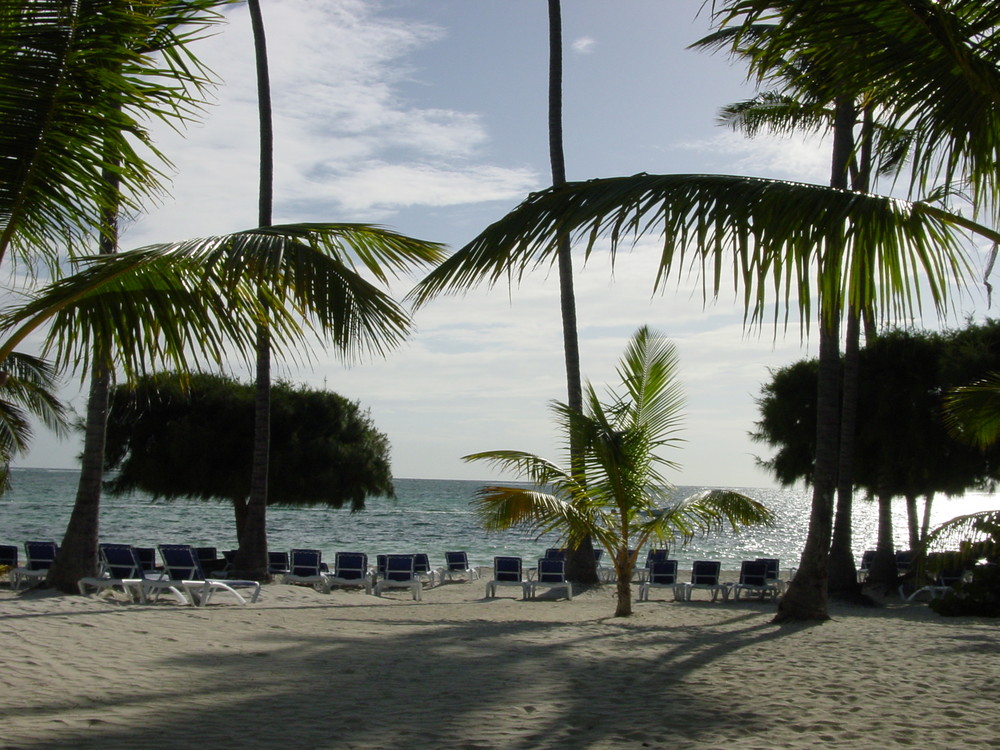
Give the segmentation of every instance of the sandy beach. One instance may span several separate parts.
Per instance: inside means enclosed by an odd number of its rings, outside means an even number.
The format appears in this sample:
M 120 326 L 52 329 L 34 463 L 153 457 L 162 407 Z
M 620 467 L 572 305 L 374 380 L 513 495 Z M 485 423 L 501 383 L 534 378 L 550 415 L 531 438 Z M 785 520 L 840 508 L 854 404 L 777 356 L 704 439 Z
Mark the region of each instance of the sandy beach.
M 819 625 L 773 626 L 774 603 L 655 600 L 636 604 L 633 618 L 613 619 L 613 586 L 580 593 L 573 599 L 484 599 L 484 583 L 452 583 L 426 590 L 420 603 L 401 590 L 379 598 L 340 589 L 327 596 L 309 588 L 276 584 L 265 586 L 259 603 L 242 607 L 219 600 L 203 610 L 165 602 L 147 605 L 35 591 L 19 594 L 0 589 L 2 714 L 0 744 L 2 748 L 464 748 L 677 748 L 738 750 L 788 748 L 998 748 L 997 698 L 1000 693 L 1000 629 L 994 620 L 941 618 L 922 604 L 893 603 L 882 608 L 833 607 L 832 621 Z

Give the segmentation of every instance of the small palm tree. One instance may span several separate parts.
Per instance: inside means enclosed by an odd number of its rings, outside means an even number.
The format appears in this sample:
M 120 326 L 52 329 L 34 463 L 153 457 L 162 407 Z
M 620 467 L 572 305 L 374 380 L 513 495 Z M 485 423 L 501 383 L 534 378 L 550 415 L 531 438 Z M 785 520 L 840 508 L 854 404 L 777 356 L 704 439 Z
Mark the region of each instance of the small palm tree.
M 609 391 L 610 402 L 602 402 L 590 382 L 584 388 L 584 412 L 580 412 L 559 401 L 551 406 L 568 445 L 579 444 L 583 452 L 581 464 L 568 460 L 569 469 L 530 453 L 509 450 L 491 451 L 464 456 L 465 461 L 486 461 L 497 468 L 512 471 L 531 482 L 532 487 L 488 486 L 479 490 L 475 510 L 488 531 L 524 527 L 536 532 L 559 532 L 570 548 L 588 535 L 611 553 L 617 579 L 618 598 L 615 616 L 628 616 L 632 613 L 630 583 L 639 549 L 650 542 L 688 542 L 696 533 L 707 533 L 728 525 L 735 530 L 746 525 L 773 523 L 769 509 L 741 493 L 724 490 L 705 491 L 678 502 L 672 496 L 672 487 L 661 473 L 661 468 L 677 468 L 677 464 L 657 454 L 661 448 L 678 447 L 683 399 L 677 376 L 678 362 L 675 347 L 661 335 L 643 326 L 635 333 L 618 366 L 622 392 Z

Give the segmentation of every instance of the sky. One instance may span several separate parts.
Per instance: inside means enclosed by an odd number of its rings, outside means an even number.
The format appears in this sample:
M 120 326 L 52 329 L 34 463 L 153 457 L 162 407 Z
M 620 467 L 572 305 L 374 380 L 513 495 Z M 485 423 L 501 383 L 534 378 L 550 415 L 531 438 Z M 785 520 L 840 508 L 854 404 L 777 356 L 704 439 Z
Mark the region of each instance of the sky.
M 547 120 L 548 18 L 545 0 L 262 0 L 271 67 L 275 127 L 275 223 L 314 221 L 371 222 L 458 249 L 529 194 L 550 185 Z M 566 399 L 557 272 L 541 269 L 515 288 L 499 287 L 438 299 L 415 313 L 415 335 L 387 358 L 344 364 L 331 351 L 311 350 L 308 363 L 274 362 L 275 377 L 333 390 L 360 403 L 391 442 L 395 477 L 494 479 L 487 466 L 462 462 L 461 455 L 492 449 L 520 449 L 559 459 L 564 451 L 549 412 L 550 401 Z M 747 139 L 715 123 L 720 106 L 753 96 L 741 67 L 724 56 L 686 49 L 711 28 L 701 0 L 563 0 L 564 136 L 568 180 L 643 173 L 739 173 L 824 184 L 829 176 L 829 144 L 817 137 Z M 577 254 L 576 280 L 582 372 L 599 390 L 614 381 L 614 368 L 631 334 L 649 324 L 676 344 L 686 397 L 684 445 L 666 457 L 682 465 L 670 479 L 678 485 L 764 487 L 775 484 L 755 459 L 770 454 L 748 437 L 758 416 L 755 401 L 771 370 L 816 354 L 816 341 L 798 328 L 746 330 L 735 292 L 704 303 L 698 279 L 685 279 L 654 296 L 655 237 L 619 257 L 613 270 L 601 250 L 583 267 Z M 170 195 L 128 224 L 121 243 L 124 249 L 254 227 L 257 211 L 257 119 L 252 37 L 245 5 L 227 10 L 227 24 L 194 48 L 221 80 L 203 120 L 178 134 L 154 125 L 158 146 L 172 160 Z M 42 433 L 19 466 L 74 468 L 81 444 Z M 86 401 L 69 380 L 63 394 L 81 415 Z M 955 317 L 982 315 L 983 303 L 972 297 Z M 408 279 L 393 287 L 402 296 L 416 280 Z

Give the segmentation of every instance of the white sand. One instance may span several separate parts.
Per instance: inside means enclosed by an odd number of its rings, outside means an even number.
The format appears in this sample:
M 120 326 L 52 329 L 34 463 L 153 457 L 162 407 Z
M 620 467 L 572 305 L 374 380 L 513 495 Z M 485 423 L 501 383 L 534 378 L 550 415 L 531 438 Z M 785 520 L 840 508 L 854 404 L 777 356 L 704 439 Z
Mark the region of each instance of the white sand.
M 380 599 L 349 590 L 326 595 L 304 587 L 268 585 L 257 604 L 242 607 L 222 602 L 201 610 L 169 603 L 142 605 L 40 592 L 0 593 L 1 748 L 471 748 L 662 748 L 746 750 L 753 748 L 945 749 L 1000 748 L 996 722 L 1000 679 L 1000 629 L 994 620 L 941 618 L 920 603 L 873 609 L 834 607 L 832 621 L 817 625 L 772 625 L 773 603 L 676 603 L 662 599 L 636 604 L 633 618 L 613 619 L 613 586 L 580 594 L 573 600 L 483 599 L 484 583 L 453 583 L 426 591 L 418 604 L 403 590 Z

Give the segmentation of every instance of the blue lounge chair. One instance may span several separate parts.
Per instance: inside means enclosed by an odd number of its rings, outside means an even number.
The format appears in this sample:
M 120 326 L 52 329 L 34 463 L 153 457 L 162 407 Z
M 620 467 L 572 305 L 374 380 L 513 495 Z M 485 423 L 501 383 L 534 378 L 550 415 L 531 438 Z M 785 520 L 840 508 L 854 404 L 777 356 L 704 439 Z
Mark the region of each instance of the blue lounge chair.
M 221 580 L 206 577 L 194 548 L 189 545 L 177 544 L 165 544 L 158 547 L 163 561 L 164 577 L 159 580 L 146 580 L 143 585 L 148 599 L 150 593 L 156 592 L 157 597 L 162 590 L 170 590 L 174 595 L 183 592 L 190 596 L 192 603 L 198 606 L 206 606 L 215 593 L 224 592 L 232 595 L 238 603 L 246 605 L 247 601 L 236 589 L 243 588 L 252 590 L 250 602 L 256 602 L 260 592 L 260 582 L 245 580 Z
M 133 547 L 139 559 L 146 577 L 151 577 L 151 574 L 162 573 L 162 566 L 157 562 L 156 549 L 153 547 Z
M 859 567 L 857 573 L 859 582 L 863 582 L 867 580 L 868 574 L 874 561 L 876 553 L 876 550 L 865 550 L 862 555 Z
M 422 583 L 415 571 L 413 554 L 388 554 L 386 558 L 385 574 L 375 583 L 374 589 L 375 595 L 381 597 L 384 590 L 395 588 L 406 588 L 410 590 L 414 601 L 421 601 Z
M 269 573 L 274 576 L 283 576 L 290 572 L 290 560 L 288 551 L 268 551 L 269 567 Z
M 567 599 L 572 600 L 572 585 L 565 577 L 565 559 L 542 558 L 538 560 L 537 577 L 529 583 L 528 594 L 529 598 L 535 598 L 538 588 L 563 589 Z
M 327 574 L 326 579 L 328 589 L 335 587 L 364 587 L 367 594 L 372 594 L 372 578 L 368 568 L 368 559 L 366 553 L 354 552 L 335 552 L 334 572 Z
M 284 582 L 291 584 L 303 584 L 310 585 L 325 593 L 331 593 L 325 574 L 321 551 L 317 549 L 292 549 L 290 553 L 289 566 L 289 572 L 284 575 Z
M 427 582 L 432 588 L 434 585 L 436 572 L 431 566 L 427 553 L 417 553 L 413 554 L 414 562 L 414 573 L 416 577 L 422 581 Z
M 16 590 L 20 588 L 22 581 L 31 580 L 37 582 L 43 581 L 47 575 L 48 571 L 55 559 L 59 549 L 57 544 L 53 541 L 29 541 L 24 544 L 27 560 L 25 566 L 14 568 L 11 572 L 12 588 Z
M 768 578 L 768 567 L 767 562 L 755 561 L 742 561 L 739 580 L 732 588 L 734 599 L 738 601 L 741 592 L 758 594 L 762 601 L 767 595 L 775 599 L 779 593 L 777 584 Z
M 11 569 L 11 574 L 14 569 L 18 567 L 19 560 L 18 557 L 18 549 L 16 545 L 0 545 L 0 567 L 3 567 Z
M 463 551 L 455 551 L 451 552 L 445 552 L 446 565 L 438 571 L 440 584 L 448 580 L 463 579 L 469 581 L 479 578 L 478 570 L 470 566 L 467 552 Z
M 780 560 L 773 558 L 757 558 L 756 562 L 764 562 L 767 566 L 767 581 L 773 583 L 777 586 L 778 594 L 783 593 L 785 586 L 785 582 L 780 579 Z
M 103 575 L 96 577 L 84 577 L 78 581 L 78 588 L 81 595 L 87 595 L 90 588 L 98 594 L 118 588 L 131 600 L 145 602 L 144 582 L 146 578 L 141 561 L 131 545 L 101 543 L 99 547 L 99 554 Z
M 954 585 L 963 579 L 965 571 L 961 568 L 941 570 L 935 577 L 933 582 L 918 588 L 906 597 L 905 592 L 905 584 L 899 587 L 900 597 L 907 601 L 913 601 L 922 594 L 929 594 L 930 599 L 942 597 L 953 590 Z
M 497 586 L 518 586 L 521 590 L 523 599 L 528 598 L 529 590 L 529 584 L 524 580 L 522 558 L 509 556 L 494 556 L 493 576 L 486 586 L 486 597 L 495 597 Z
M 678 591 L 683 593 L 683 601 L 690 601 L 694 589 L 711 590 L 713 603 L 717 599 L 718 595 L 722 595 L 724 601 L 729 600 L 730 586 L 720 583 L 721 567 L 721 561 L 694 561 L 692 565 L 691 582 L 680 584 Z
M 674 560 L 656 560 L 650 563 L 648 578 L 639 585 L 639 601 L 648 601 L 651 588 L 667 588 L 673 591 L 675 600 L 683 599 L 683 593 L 677 590 L 679 585 L 677 578 L 678 561 Z

